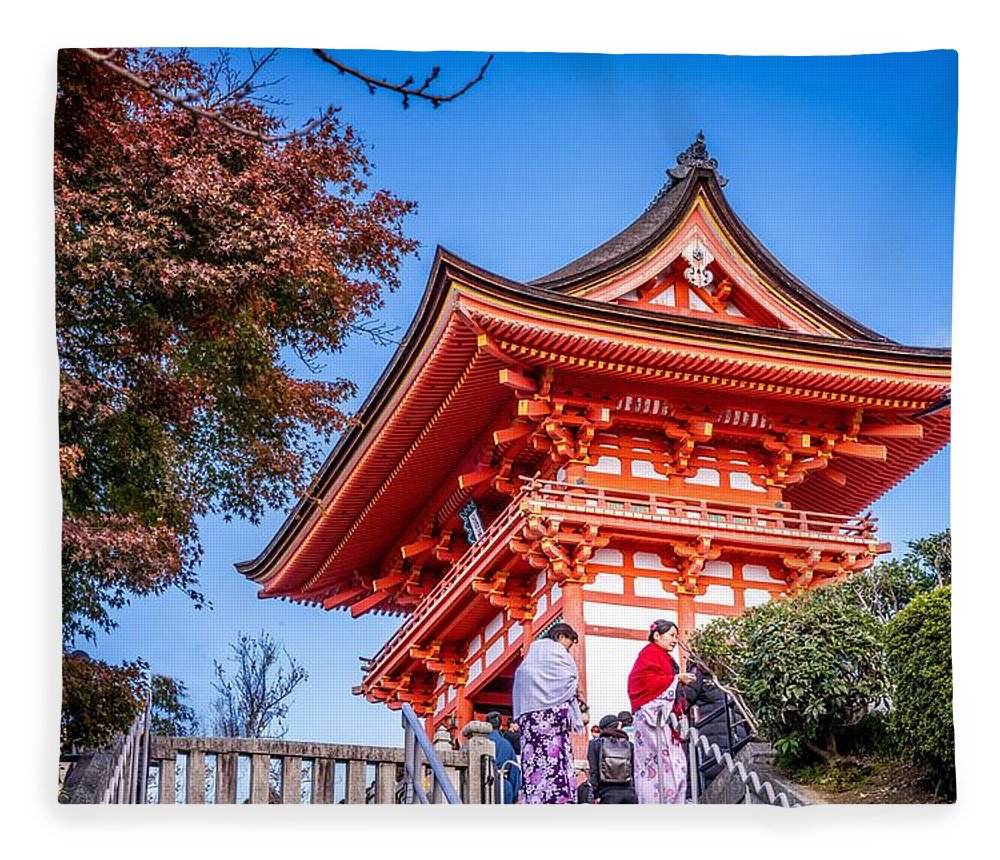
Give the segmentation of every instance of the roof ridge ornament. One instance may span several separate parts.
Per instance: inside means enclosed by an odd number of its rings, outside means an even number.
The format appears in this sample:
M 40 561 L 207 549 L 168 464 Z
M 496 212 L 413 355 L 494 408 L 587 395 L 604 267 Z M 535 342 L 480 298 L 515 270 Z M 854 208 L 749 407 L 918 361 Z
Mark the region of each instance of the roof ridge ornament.
M 703 131 L 699 130 L 694 142 L 677 156 L 677 165 L 666 172 L 674 182 L 682 180 L 695 168 L 707 168 L 714 171 L 719 182 L 720 187 L 724 187 L 729 181 L 718 172 L 718 163 L 716 159 L 709 156 Z

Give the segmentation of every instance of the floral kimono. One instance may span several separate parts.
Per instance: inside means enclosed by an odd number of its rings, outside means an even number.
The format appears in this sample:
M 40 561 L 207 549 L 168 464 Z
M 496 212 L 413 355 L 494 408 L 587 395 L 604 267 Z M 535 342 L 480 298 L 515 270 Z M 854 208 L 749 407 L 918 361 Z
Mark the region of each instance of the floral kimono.
M 635 787 L 639 803 L 685 803 L 687 783 L 687 760 L 678 732 L 667 723 L 670 713 L 681 714 L 678 696 L 678 667 L 672 657 L 656 644 L 650 643 L 639 654 L 628 679 L 628 690 L 635 717 Z
M 639 708 L 635 715 L 635 787 L 639 803 L 685 803 L 687 779 L 687 760 L 684 748 L 675 729 L 669 726 L 667 719 L 674 709 L 678 683 L 675 676 L 670 686 L 658 697 Z
M 576 803 L 576 794 L 570 733 L 569 704 L 564 704 L 557 707 L 525 713 L 517 721 L 521 732 L 522 802 L 530 804 Z
M 524 804 L 576 803 L 576 794 L 570 733 L 584 730 L 577 698 L 578 686 L 578 671 L 575 663 L 564 647 L 550 639 L 541 639 L 534 642 L 515 673 L 512 693 L 513 715 L 520 729 L 521 741 L 522 797 Z

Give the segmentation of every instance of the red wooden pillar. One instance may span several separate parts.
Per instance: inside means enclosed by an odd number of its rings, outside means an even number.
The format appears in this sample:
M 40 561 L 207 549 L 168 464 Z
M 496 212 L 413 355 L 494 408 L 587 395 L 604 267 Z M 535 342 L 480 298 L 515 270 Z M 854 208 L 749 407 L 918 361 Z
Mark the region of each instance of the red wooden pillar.
M 685 642 L 695 630 L 695 608 L 692 596 L 679 594 L 677 611 L 678 617 L 679 638 Z M 686 668 L 686 653 L 680 648 L 679 663 L 682 670 Z
M 579 674 L 579 685 L 581 697 L 586 701 L 586 647 L 585 624 L 583 612 L 583 592 L 581 583 L 567 581 L 562 584 L 562 620 L 571 626 L 579 635 L 579 640 L 570 652 L 576 662 Z M 586 758 L 587 746 L 589 738 L 589 725 L 585 734 L 572 734 L 573 753 L 575 758 Z
M 454 713 L 456 720 L 456 727 L 459 732 L 473 719 L 473 704 L 466 698 L 464 686 L 456 689 L 456 704 Z

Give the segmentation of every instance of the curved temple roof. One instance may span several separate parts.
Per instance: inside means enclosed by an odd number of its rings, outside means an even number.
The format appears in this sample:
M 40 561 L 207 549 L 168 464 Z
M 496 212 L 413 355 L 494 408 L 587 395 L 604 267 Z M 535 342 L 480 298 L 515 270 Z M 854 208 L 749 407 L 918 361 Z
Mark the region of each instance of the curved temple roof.
M 845 402 L 898 403 L 928 431 L 923 443 L 901 439 L 896 464 L 884 474 L 858 470 L 858 493 L 840 500 L 845 510 L 865 507 L 948 442 L 948 409 L 926 418 L 921 414 L 943 397 L 950 386 L 950 350 L 901 346 L 850 318 L 803 285 L 768 252 L 730 208 L 721 190 L 725 183 L 700 134 L 671 170 L 666 184 L 643 214 L 616 236 L 563 268 L 525 285 L 490 273 L 438 248 L 423 299 L 401 345 L 359 411 L 356 423 L 338 442 L 307 491 L 258 558 L 236 565 L 240 572 L 263 585 L 260 597 L 284 597 L 318 603 L 331 593 L 331 605 L 346 606 L 364 595 L 351 576 L 362 556 L 387 551 L 398 534 L 385 534 L 387 526 L 402 528 L 417 511 L 412 486 L 437 487 L 495 414 L 484 406 L 510 393 L 496 382 L 505 357 L 494 350 L 499 342 L 543 360 L 555 338 L 608 369 L 639 367 L 651 382 L 708 373 L 740 377 L 751 392 L 780 364 L 791 397 L 814 396 Z M 752 271 L 755 287 L 793 322 L 784 326 L 751 325 L 734 316 L 687 315 L 596 300 L 588 295 L 636 274 L 651 259 L 668 252 L 700 206 Z
M 694 143 L 677 156 L 677 165 L 667 171 L 668 180 L 643 213 L 619 233 L 594 249 L 557 270 L 529 283 L 533 286 L 571 294 L 578 294 L 594 281 L 637 261 L 647 254 L 678 226 L 700 191 L 710 200 L 714 212 L 739 246 L 751 256 L 776 289 L 784 292 L 794 301 L 809 306 L 846 337 L 883 342 L 890 340 L 851 318 L 810 289 L 783 266 L 762 244 L 730 207 L 721 189 L 729 182 L 719 174 L 716 160 L 709 157 L 703 133 L 699 132 Z

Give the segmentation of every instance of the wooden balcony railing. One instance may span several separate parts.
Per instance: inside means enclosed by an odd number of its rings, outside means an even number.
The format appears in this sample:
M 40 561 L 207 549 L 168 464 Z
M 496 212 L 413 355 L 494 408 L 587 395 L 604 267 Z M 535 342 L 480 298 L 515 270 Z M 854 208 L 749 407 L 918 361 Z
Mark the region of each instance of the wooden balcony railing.
M 873 517 L 849 517 L 770 506 L 733 503 L 621 490 L 612 490 L 590 486 L 572 486 L 563 482 L 533 479 L 525 482 L 524 495 L 536 513 L 550 508 L 580 512 L 581 508 L 612 515 L 622 515 L 646 519 L 677 520 L 689 525 L 694 520 L 711 528 L 731 528 L 736 530 L 771 531 L 806 533 L 822 539 L 867 543 L 873 540 L 878 520 Z
M 696 527 L 711 533 L 750 534 L 867 546 L 874 541 L 877 524 L 876 517 L 849 517 L 763 505 L 749 505 L 604 488 L 531 478 L 525 480 L 522 489 L 476 541 L 450 569 L 375 656 L 363 661 L 363 671 L 372 678 L 410 637 L 411 632 L 449 596 L 454 588 L 479 566 L 483 558 L 498 550 L 524 520 L 527 514 L 599 515 L 616 519 L 620 524 L 648 522 L 684 528 Z

